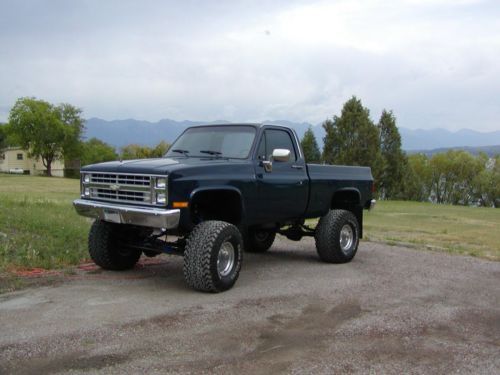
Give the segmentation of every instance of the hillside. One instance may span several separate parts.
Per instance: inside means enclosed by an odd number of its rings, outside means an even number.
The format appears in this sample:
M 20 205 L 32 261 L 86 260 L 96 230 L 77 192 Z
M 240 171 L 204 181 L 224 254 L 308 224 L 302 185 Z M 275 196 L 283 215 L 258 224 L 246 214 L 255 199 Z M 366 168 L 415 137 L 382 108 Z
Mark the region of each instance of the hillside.
M 99 118 L 92 118 L 86 121 L 86 129 L 85 138 L 97 137 L 114 146 L 119 147 L 132 143 L 142 144 L 151 146 L 158 143 L 162 139 L 172 143 L 187 127 L 197 125 L 219 123 L 228 123 L 223 120 L 210 122 L 202 121 L 177 121 L 169 119 L 163 119 L 157 122 L 151 122 L 132 119 L 107 121 Z M 311 124 L 307 123 L 296 123 L 283 120 L 277 121 L 266 121 L 266 123 L 272 123 L 291 127 L 297 131 L 300 138 Z M 314 126 L 313 128 L 318 141 L 322 145 L 322 139 L 324 136 L 324 132 L 321 126 Z
M 144 144 L 150 146 L 156 144 L 162 139 L 171 142 L 185 129 L 190 126 L 213 123 L 223 123 L 228 121 L 177 121 L 169 119 L 163 119 L 157 122 L 151 122 L 132 119 L 106 121 L 98 118 L 92 118 L 86 121 L 86 138 L 97 137 L 114 146 L 119 147 L 132 143 Z M 431 150 L 439 148 L 462 147 L 478 147 L 494 145 L 500 145 L 500 131 L 486 132 L 480 132 L 468 129 L 464 129 L 454 132 L 443 129 L 420 129 L 414 130 L 400 127 L 404 150 Z M 296 130 L 300 138 L 310 125 L 313 129 L 320 148 L 323 144 L 324 131 L 321 125 L 315 125 L 305 122 L 299 123 L 283 120 L 266 121 L 266 122 L 289 126 Z
M 500 145 L 500 131 L 484 132 L 480 132 L 469 129 L 462 129 L 454 132 L 444 129 L 414 129 L 400 128 L 400 133 L 403 140 L 403 148 L 406 150 L 429 150 L 441 148 L 470 147 L 478 147 L 494 145 Z
M 408 154 L 422 153 L 430 157 L 434 155 L 434 154 L 446 152 L 451 149 L 456 150 L 463 150 L 468 152 L 474 155 L 478 155 L 480 152 L 484 153 L 490 157 L 500 154 L 500 145 L 494 145 L 492 146 L 485 146 L 471 147 L 463 146 L 443 148 L 439 148 L 428 150 L 407 150 Z

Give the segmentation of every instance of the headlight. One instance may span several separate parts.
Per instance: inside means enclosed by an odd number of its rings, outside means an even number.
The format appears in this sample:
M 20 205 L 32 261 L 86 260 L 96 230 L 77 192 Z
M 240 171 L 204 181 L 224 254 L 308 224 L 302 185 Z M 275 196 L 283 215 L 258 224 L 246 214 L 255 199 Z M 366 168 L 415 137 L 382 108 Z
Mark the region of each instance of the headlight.
M 83 182 L 86 183 L 90 183 L 90 174 L 84 174 L 83 177 Z
M 166 194 L 161 193 L 156 195 L 156 202 L 159 204 L 165 204 L 166 202 Z
M 84 188 L 84 195 L 85 197 L 89 197 L 90 195 L 90 188 L 86 188 L 88 187 Z
M 164 189 L 166 188 L 167 182 L 166 178 L 157 178 L 156 183 L 156 188 L 160 189 Z

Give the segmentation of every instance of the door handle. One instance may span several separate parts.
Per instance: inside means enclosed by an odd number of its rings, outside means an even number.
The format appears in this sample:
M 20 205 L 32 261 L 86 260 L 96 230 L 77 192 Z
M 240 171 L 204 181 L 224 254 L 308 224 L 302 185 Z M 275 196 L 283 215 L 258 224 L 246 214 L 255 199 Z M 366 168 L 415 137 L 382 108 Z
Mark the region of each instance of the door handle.
M 272 163 L 273 162 L 264 160 L 265 161 L 261 161 L 261 167 L 262 165 L 266 173 L 271 173 L 272 171 Z
M 303 169 L 303 166 L 301 165 L 292 165 L 292 168 L 297 169 Z

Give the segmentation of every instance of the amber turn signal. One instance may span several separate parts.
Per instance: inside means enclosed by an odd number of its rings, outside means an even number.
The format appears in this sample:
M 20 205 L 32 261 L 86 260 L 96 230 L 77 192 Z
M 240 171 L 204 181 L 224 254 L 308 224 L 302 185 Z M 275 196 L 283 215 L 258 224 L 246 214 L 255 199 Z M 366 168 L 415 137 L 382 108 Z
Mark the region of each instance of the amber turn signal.
M 188 206 L 188 202 L 173 202 L 173 208 L 187 208 Z

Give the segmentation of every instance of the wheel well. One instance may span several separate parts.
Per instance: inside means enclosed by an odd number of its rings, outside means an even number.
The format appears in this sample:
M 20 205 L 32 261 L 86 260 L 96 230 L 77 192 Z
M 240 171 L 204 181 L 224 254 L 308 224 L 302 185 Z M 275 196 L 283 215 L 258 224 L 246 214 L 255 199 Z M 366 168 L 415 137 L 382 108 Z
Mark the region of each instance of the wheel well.
M 331 203 L 331 209 L 342 209 L 350 211 L 355 215 L 359 225 L 360 233 L 360 239 L 363 235 L 363 208 L 361 205 L 361 201 L 359 192 L 355 190 L 350 189 L 348 190 L 344 190 L 338 191 L 333 195 Z
M 200 191 L 193 196 L 190 203 L 192 220 L 196 223 L 208 220 L 221 220 L 232 224 L 237 225 L 241 222 L 243 208 L 240 194 L 236 191 L 230 190 L 207 190 L 205 191 Z

